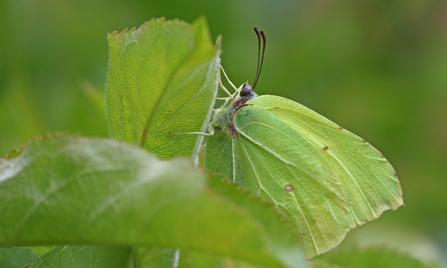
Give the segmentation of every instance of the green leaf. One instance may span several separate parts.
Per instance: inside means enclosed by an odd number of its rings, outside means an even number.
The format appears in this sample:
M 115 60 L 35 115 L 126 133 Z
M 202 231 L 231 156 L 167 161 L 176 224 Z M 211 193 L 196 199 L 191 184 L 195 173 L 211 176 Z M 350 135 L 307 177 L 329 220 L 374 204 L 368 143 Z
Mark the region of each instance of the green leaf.
M 24 266 L 24 265 L 32 262 L 36 260 L 39 256 L 40 255 L 36 253 L 30 248 L 0 248 L 0 267 L 15 268 L 20 268 Z
M 372 247 L 373 246 L 365 248 L 353 247 L 346 250 L 338 250 L 334 255 L 332 252 L 322 255 L 319 259 L 324 261 L 331 265 L 326 266 L 322 265 L 320 261 L 316 262 L 313 267 L 325 267 L 332 268 L 332 265 L 339 265 L 343 267 L 356 268 L 393 268 L 397 267 L 414 268 L 441 268 L 439 264 L 433 262 L 429 263 L 425 263 L 409 255 L 392 248 L 378 246 Z
M 178 20 L 168 21 L 161 19 L 155 19 L 145 23 L 137 29 L 125 30 L 119 34 L 115 32 L 108 36 L 110 54 L 106 96 L 108 109 L 109 131 L 111 136 L 130 143 L 140 144 L 160 158 L 170 159 L 178 155 L 192 156 L 195 160 L 204 136 L 192 135 L 170 135 L 170 133 L 205 131 L 211 114 L 217 89 L 218 74 L 217 70 L 220 60 L 218 54 L 218 49 L 213 46 L 208 31 L 207 25 L 204 19 L 200 18 L 192 25 Z
M 132 252 L 130 247 L 98 246 L 57 246 L 42 255 L 33 263 L 26 268 L 58 268 L 62 267 L 85 268 L 124 268 L 128 267 L 129 268 L 133 267 L 132 262 Z
M 37 140 L 29 144 L 17 158 L 0 160 L 0 237 L 0 246 L 46 245 L 63 244 L 94 244 L 144 246 L 180 247 L 243 260 L 267 266 L 282 267 L 299 267 L 304 261 L 299 238 L 271 205 L 264 203 L 232 184 L 223 186 L 232 194 L 218 194 L 207 186 L 205 174 L 194 168 L 188 159 L 159 160 L 141 148 L 114 140 L 63 136 Z M 223 184 L 217 177 L 212 176 L 213 185 Z M 238 199 L 250 206 L 235 204 Z

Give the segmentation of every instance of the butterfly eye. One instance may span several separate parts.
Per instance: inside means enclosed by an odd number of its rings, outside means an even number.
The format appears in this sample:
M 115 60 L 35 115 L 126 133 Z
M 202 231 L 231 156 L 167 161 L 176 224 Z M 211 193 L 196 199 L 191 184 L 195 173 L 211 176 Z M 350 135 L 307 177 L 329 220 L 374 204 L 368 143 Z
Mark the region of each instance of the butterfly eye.
M 240 96 L 243 97 L 250 95 L 251 91 L 251 89 L 247 87 L 243 87 L 240 92 Z

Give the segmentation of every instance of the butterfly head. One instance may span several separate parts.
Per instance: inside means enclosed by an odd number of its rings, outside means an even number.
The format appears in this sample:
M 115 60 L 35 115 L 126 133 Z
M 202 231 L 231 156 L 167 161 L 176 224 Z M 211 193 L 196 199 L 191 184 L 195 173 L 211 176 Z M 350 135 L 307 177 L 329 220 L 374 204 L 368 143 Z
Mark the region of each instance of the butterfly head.
M 253 89 L 249 84 L 247 80 L 241 87 L 240 91 L 239 89 L 239 94 L 240 98 L 244 99 L 244 103 L 245 102 L 252 99 L 257 97 L 258 96 L 254 91 Z
M 218 109 L 214 112 L 212 120 L 210 124 L 214 129 L 219 129 L 228 132 L 232 137 L 238 134 L 233 124 L 233 118 L 238 109 L 251 104 L 246 104 L 246 102 L 255 98 L 258 97 L 254 90 L 258 81 L 262 68 L 264 56 L 266 42 L 264 32 L 259 30 L 254 26 L 254 30 L 258 38 L 258 63 L 257 70 L 253 84 L 253 87 L 249 85 L 248 80 L 240 87 L 237 90 L 230 98 L 227 98 L 226 102 Z M 263 44 L 262 49 L 262 56 L 261 53 L 261 40 Z

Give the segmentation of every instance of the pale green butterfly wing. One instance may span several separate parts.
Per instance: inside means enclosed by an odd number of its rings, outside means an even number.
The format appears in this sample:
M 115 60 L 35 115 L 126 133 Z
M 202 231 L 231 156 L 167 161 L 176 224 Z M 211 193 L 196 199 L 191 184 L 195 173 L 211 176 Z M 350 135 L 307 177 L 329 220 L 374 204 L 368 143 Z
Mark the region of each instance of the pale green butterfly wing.
M 282 97 L 265 95 L 247 102 L 265 109 L 306 138 L 330 165 L 341 183 L 349 200 L 350 212 L 348 217 L 349 225 L 352 228 L 379 217 L 383 211 L 390 209 L 396 209 L 403 204 L 402 191 L 399 181 L 393 168 L 380 152 L 364 140 L 308 108 L 300 104 Z
M 292 128 L 268 111 L 260 107 L 252 105 L 241 108 L 235 113 L 234 124 L 239 135 L 233 137 L 222 131 L 216 131 L 215 135 L 209 138 L 207 145 L 205 168 L 210 171 L 221 173 L 228 178 L 240 183 L 255 193 L 269 198 L 279 207 L 293 218 L 302 236 L 308 258 L 329 250 L 339 244 L 349 228 L 349 224 L 346 220 L 349 208 L 343 189 L 334 172 L 317 150 L 301 135 Z

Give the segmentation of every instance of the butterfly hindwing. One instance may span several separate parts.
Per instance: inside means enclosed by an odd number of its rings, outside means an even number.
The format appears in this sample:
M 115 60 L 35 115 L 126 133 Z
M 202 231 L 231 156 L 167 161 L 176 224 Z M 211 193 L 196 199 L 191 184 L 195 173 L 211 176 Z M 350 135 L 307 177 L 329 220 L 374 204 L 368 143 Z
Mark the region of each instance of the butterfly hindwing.
M 276 96 L 263 95 L 249 102 L 264 108 L 306 138 L 320 153 L 331 166 L 339 179 L 348 198 L 351 212 L 348 219 L 351 228 L 377 218 L 387 209 L 396 209 L 403 204 L 401 187 L 393 168 L 383 155 L 363 139 L 342 128 L 336 124 L 306 107 L 288 99 Z

